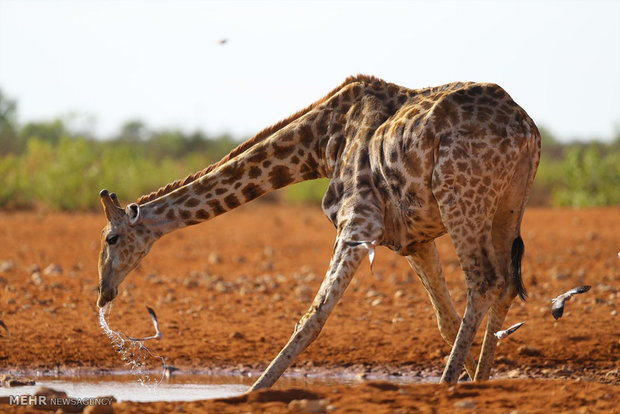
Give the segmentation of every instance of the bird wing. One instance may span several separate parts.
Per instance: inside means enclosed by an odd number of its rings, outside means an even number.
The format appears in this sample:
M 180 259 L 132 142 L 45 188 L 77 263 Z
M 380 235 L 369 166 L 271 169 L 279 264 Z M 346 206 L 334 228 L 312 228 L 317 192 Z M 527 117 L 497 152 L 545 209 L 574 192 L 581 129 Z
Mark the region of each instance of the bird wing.
M 521 327 L 525 322 L 520 322 L 518 323 L 513 325 L 506 330 L 507 332 L 507 334 L 511 334 Z
M 586 292 L 590 290 L 591 286 L 589 285 L 584 285 L 586 286 L 582 286 L 571 289 L 568 293 L 572 294 L 571 295 L 571 296 L 575 294 L 581 294 Z
M 553 317 L 557 320 L 562 317 L 564 309 L 565 301 L 565 296 L 563 295 L 559 295 L 556 299 L 553 304 L 552 309 L 552 313 Z
M 154 325 L 157 334 L 160 334 L 160 331 L 157 318 L 155 313 L 153 309 L 147 306 L 147 309 L 150 315 Z

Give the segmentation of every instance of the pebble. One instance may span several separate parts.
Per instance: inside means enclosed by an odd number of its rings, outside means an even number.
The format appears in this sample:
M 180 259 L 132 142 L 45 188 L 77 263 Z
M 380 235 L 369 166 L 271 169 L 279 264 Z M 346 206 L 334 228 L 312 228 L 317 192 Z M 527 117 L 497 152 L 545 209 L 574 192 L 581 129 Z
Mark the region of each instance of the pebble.
M 45 268 L 44 273 L 47 276 L 57 276 L 62 275 L 63 271 L 62 267 L 60 265 L 52 263 Z
M 210 253 L 207 259 L 208 263 L 212 265 L 218 264 L 222 262 L 221 256 L 217 253 L 213 252 L 211 253 Z
M 327 402 L 324 400 L 314 400 L 302 399 L 300 400 L 292 400 L 288 405 L 288 409 L 294 412 L 304 411 L 307 412 L 319 413 L 323 413 L 327 411 Z
M 240 332 L 236 331 L 230 334 L 230 338 L 235 339 L 245 339 L 245 336 Z
M 397 299 L 402 297 L 405 296 L 405 292 L 402 290 L 398 290 L 394 293 L 394 297 L 397 298 Z
M 14 267 L 14 262 L 11 260 L 7 260 L 0 263 L 0 272 L 7 272 L 13 269 Z
M 465 409 L 473 409 L 477 406 L 475 400 L 471 399 L 465 399 L 467 400 L 463 400 L 455 402 L 454 405 L 456 408 Z
M 31 278 L 34 284 L 38 286 L 43 284 L 43 279 L 40 272 L 38 271 L 36 271 L 31 274 Z

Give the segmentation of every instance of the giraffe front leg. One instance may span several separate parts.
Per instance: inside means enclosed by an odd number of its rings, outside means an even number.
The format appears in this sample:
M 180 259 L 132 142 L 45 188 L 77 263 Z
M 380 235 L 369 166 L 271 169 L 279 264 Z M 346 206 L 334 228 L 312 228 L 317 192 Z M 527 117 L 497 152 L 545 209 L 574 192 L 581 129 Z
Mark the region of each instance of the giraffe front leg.
M 291 337 L 284 347 L 256 382 L 252 386 L 249 391 L 271 387 L 302 351 L 306 349 L 319 334 L 333 308 L 341 297 L 368 250 L 361 245 L 355 246 L 348 245 L 346 237 L 339 237 L 336 243 L 335 251 L 325 278 L 310 308 L 297 324 Z

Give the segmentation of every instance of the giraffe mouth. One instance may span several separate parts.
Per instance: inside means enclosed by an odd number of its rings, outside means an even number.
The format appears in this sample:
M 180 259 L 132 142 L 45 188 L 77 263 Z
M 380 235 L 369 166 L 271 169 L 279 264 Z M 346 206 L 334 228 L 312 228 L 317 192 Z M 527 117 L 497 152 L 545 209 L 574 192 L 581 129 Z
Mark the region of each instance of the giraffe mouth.
M 118 288 L 116 287 L 107 289 L 103 289 L 100 285 L 99 289 L 99 293 L 97 301 L 97 305 L 100 309 L 108 303 L 111 302 L 115 299 L 118 294 Z

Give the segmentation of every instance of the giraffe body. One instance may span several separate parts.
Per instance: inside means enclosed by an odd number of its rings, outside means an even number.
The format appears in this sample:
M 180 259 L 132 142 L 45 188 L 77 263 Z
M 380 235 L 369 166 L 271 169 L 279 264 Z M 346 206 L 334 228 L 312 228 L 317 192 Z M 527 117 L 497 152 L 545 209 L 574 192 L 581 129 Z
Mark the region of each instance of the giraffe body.
M 299 354 L 315 339 L 369 249 L 363 246 L 380 244 L 405 257 L 418 274 L 431 300 L 442 336 L 453 348 L 441 381 L 456 382 L 464 365 L 472 379 L 488 379 L 497 338 L 492 334 L 499 330 L 515 295 L 525 296 L 520 277 L 520 263 L 523 247 L 519 228 L 540 155 L 540 136 L 534 122 L 499 86 L 492 84 L 456 83 L 414 91 L 367 76 L 351 77 L 323 99 L 242 144 L 222 160 L 200 172 L 143 197 L 123 211 L 116 199 L 102 191 L 102 200 L 109 222 L 101 236 L 99 307 L 114 299 L 122 279 L 133 269 L 159 237 L 178 228 L 208 220 L 272 190 L 303 180 L 329 176 L 330 184 L 321 204 L 325 213 L 337 229 L 337 240 L 329 269 L 310 309 L 296 326 L 292 337 L 251 389 L 270 387 Z M 452 239 L 464 273 L 468 290 L 466 311 L 461 322 L 447 290 L 434 240 L 447 232 Z M 481 320 L 488 310 L 489 318 L 478 367 L 469 351 Z

